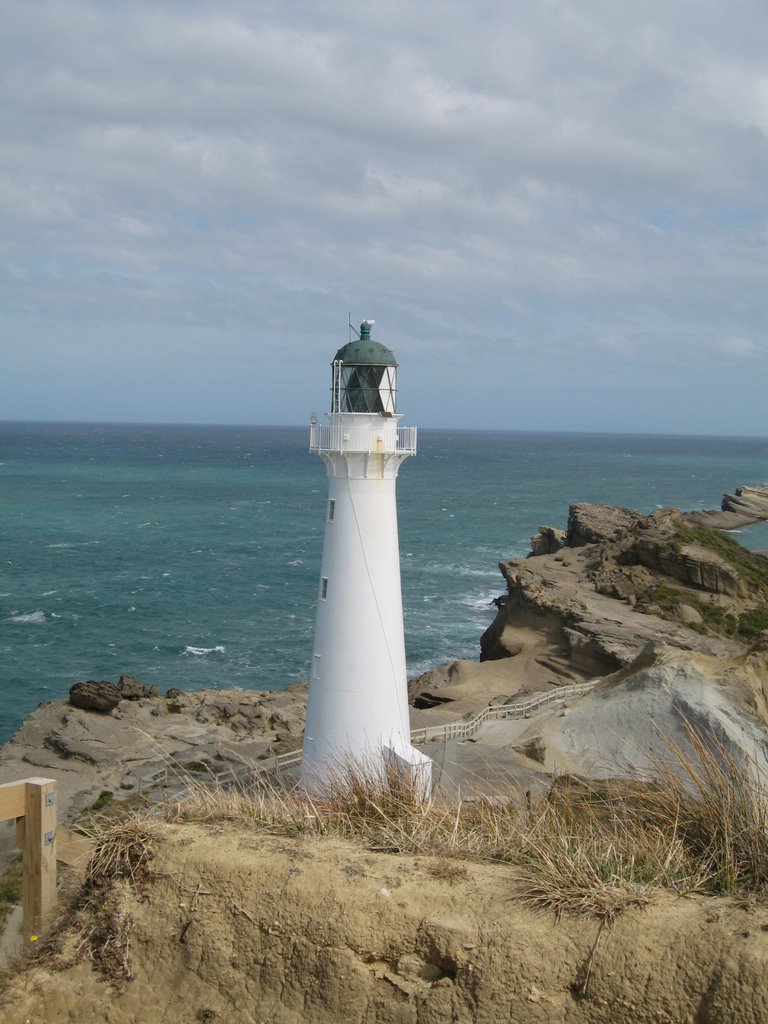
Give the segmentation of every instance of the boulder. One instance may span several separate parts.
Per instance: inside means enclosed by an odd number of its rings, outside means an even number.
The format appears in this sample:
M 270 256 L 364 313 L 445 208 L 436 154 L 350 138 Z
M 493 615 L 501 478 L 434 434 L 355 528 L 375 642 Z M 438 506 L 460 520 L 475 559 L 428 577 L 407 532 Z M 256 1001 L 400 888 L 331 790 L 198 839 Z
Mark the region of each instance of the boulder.
M 70 688 L 69 697 L 69 703 L 73 706 L 85 710 L 91 711 L 108 712 L 114 709 L 122 699 L 122 695 L 118 686 L 111 682 L 89 680 L 76 683 Z
M 546 525 L 540 525 L 538 531 L 531 539 L 531 556 L 535 556 L 555 553 L 565 546 L 566 542 L 566 532 Z
M 695 607 L 684 603 L 677 606 L 676 613 L 678 620 L 687 625 L 697 626 L 702 624 L 704 620 L 702 615 Z
M 590 544 L 616 540 L 627 531 L 638 526 L 646 518 L 636 511 L 618 506 L 584 503 L 575 503 L 570 505 L 566 538 L 567 546 L 575 548 Z
M 133 700 L 138 700 L 143 698 L 148 695 L 148 690 L 143 684 L 129 674 L 122 674 L 118 684 L 122 699 Z

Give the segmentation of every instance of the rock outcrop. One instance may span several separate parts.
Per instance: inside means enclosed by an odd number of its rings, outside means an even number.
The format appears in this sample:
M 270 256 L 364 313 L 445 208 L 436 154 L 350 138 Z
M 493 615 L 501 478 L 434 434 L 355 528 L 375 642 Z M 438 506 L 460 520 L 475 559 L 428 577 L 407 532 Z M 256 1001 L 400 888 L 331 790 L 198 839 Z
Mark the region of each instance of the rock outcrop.
M 508 591 L 498 602 L 499 612 L 481 640 L 481 660 L 514 657 L 521 651 L 521 630 L 545 633 L 555 654 L 580 669 L 600 676 L 630 663 L 649 641 L 657 640 L 678 649 L 724 657 L 744 653 L 752 639 L 768 626 L 768 559 L 742 549 L 736 542 L 676 510 L 666 509 L 644 516 L 630 510 L 601 505 L 571 505 L 565 547 L 553 554 L 531 555 L 526 559 L 499 563 Z
M 129 674 L 122 674 L 117 685 L 109 681 L 98 681 L 91 680 L 75 683 L 70 689 L 68 700 L 71 706 L 84 710 L 110 712 L 123 700 L 137 701 L 146 698 L 154 698 L 159 696 L 159 688 L 155 685 L 148 687 Z
M 724 658 L 689 653 L 657 643 L 650 643 L 628 667 L 606 677 L 562 713 L 543 715 L 516 737 L 513 749 L 534 760 L 548 773 L 565 772 L 587 778 L 629 777 L 642 778 L 654 774 L 660 765 L 674 765 L 673 747 L 682 752 L 688 762 L 696 763 L 696 754 L 690 743 L 689 729 L 717 746 L 718 754 L 751 764 L 761 779 L 768 775 L 768 646 L 738 657 Z
M 71 687 L 69 695 L 69 702 L 73 707 L 88 711 L 107 712 L 111 711 L 122 701 L 122 695 L 118 686 L 109 681 L 100 681 L 88 680 L 76 683 Z
M 244 771 L 272 755 L 301 747 L 306 709 L 306 686 L 295 685 L 278 692 L 208 691 L 190 692 L 175 690 L 172 697 L 149 696 L 154 690 L 125 675 L 120 678 L 124 688 L 109 682 L 75 684 L 71 692 L 85 695 L 85 706 L 55 700 L 41 705 L 0 750 L 0 782 L 14 781 L 33 775 L 56 779 L 58 786 L 59 817 L 64 824 L 74 820 L 106 790 L 125 797 L 142 795 L 161 799 L 178 774 L 190 765 L 210 776 Z M 0 868 L 16 851 L 12 823 L 0 823 Z M 139 688 L 148 695 L 136 698 Z
M 618 506 L 584 503 L 575 503 L 570 505 L 566 537 L 566 545 L 574 549 L 589 544 L 613 541 L 627 532 L 637 527 L 644 517 L 636 511 Z
M 768 483 L 754 487 L 743 486 L 736 488 L 734 494 L 724 494 L 722 500 L 721 507 L 724 512 L 730 512 L 749 517 L 755 520 L 763 520 L 768 519 Z
M 564 547 L 566 543 L 566 532 L 546 525 L 542 525 L 536 534 L 532 536 L 531 541 L 532 555 L 552 554 Z

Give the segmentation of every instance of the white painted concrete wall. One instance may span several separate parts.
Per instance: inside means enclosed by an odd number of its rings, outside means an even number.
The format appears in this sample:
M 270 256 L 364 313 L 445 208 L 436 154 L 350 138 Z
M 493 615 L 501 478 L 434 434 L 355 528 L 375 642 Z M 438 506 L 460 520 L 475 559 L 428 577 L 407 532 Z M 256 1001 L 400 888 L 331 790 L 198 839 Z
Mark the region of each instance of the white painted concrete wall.
M 329 473 L 329 488 L 305 735 L 302 783 L 307 790 L 320 787 L 329 767 L 350 758 L 381 758 L 389 748 L 408 764 L 432 763 L 409 745 L 409 720 L 395 486 L 398 468 L 408 452 L 395 452 L 394 423 L 374 414 L 340 414 L 331 419 L 354 421 L 346 432 L 359 438 L 366 427 L 376 448 L 362 451 L 358 440 L 354 450 L 320 451 Z M 333 501 L 333 520 L 327 515 Z M 378 439 L 386 436 L 384 447 Z

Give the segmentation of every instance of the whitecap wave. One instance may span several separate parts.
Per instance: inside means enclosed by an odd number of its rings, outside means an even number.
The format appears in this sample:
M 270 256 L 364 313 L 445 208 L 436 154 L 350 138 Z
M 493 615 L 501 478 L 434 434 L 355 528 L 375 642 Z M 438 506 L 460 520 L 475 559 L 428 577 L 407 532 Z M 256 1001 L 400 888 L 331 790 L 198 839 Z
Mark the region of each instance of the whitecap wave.
M 31 613 L 21 614 L 15 613 L 10 616 L 9 617 L 8 621 L 21 624 L 43 624 L 46 620 L 45 612 L 42 610 L 37 610 Z
M 289 566 L 301 566 L 305 563 L 300 559 L 296 559 L 288 562 Z
M 207 648 L 205 647 L 197 647 L 189 645 L 185 647 L 183 654 L 201 657 L 210 654 L 223 654 L 226 650 L 223 645 L 219 645 Z
M 93 541 L 77 542 L 67 542 L 51 543 L 46 546 L 50 549 L 64 549 L 82 547 L 87 546 L 98 545 L 102 542 L 99 540 L 91 540 Z
M 481 611 L 486 613 L 493 610 L 492 604 L 494 599 L 499 595 L 493 594 L 488 596 L 467 595 L 459 599 L 458 603 L 462 606 L 477 611 Z

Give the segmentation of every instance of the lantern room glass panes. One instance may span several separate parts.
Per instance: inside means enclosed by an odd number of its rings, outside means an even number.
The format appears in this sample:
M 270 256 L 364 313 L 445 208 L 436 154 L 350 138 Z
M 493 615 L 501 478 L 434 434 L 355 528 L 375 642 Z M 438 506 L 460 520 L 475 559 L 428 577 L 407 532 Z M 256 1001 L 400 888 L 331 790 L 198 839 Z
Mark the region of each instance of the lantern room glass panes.
M 345 365 L 341 363 L 341 373 L 339 401 L 340 412 L 396 414 L 396 365 Z

